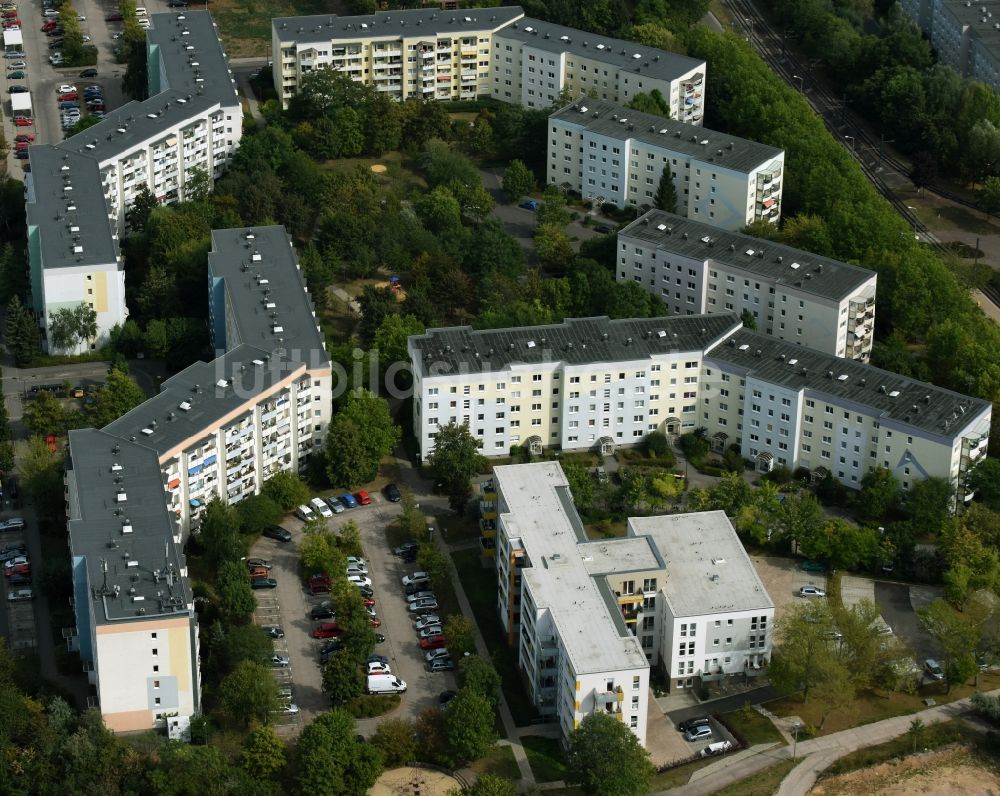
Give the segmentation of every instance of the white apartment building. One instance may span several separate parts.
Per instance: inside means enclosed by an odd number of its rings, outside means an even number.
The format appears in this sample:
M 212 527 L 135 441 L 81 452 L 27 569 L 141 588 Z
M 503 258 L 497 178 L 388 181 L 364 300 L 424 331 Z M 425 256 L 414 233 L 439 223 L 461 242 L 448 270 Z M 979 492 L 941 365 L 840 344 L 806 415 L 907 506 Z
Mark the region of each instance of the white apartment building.
M 553 113 L 549 120 L 547 183 L 571 189 L 596 202 L 651 208 L 665 167 L 670 169 L 677 197 L 677 214 L 732 231 L 756 221 L 776 222 L 780 219 L 784 152 L 765 145 L 654 115 L 631 110 L 612 102 L 583 97 Z
M 807 467 L 819 478 L 828 473 L 855 489 L 870 467 L 888 467 L 906 488 L 931 475 L 949 480 L 963 499 L 972 497 L 964 489 L 966 475 L 987 450 L 991 410 L 990 403 L 744 328 L 735 312 L 636 320 L 572 319 L 550 326 L 474 331 L 467 327 L 431 330 L 408 341 L 414 376 L 414 430 L 423 458 L 432 453 L 437 427 L 453 422 L 468 425 L 487 456 L 506 455 L 512 446 L 525 446 L 537 453 L 544 447 L 612 452 L 616 446 L 635 444 L 650 431 L 675 435 L 703 427 L 717 452 L 734 443 L 765 473 L 776 466 Z
M 674 435 L 694 430 L 698 412 L 697 402 L 703 352 L 726 339 L 742 326 L 737 315 L 711 315 L 611 321 L 606 317 L 570 320 L 547 326 L 475 331 L 468 327 L 434 329 L 408 340 L 414 376 L 414 432 L 424 459 L 432 452 L 438 427 L 453 422 L 467 425 L 482 443 L 484 455 L 506 455 L 512 447 L 526 445 L 535 452 L 552 445 L 568 449 L 613 451 L 616 446 L 637 444 L 645 434 L 662 429 Z
M 492 37 L 500 28 L 523 16 L 523 10 L 517 6 L 447 11 L 432 9 L 396 10 L 356 16 L 319 15 L 298 17 L 280 17 L 272 20 L 273 77 L 275 90 L 285 109 L 306 75 L 317 69 L 331 68 L 343 71 L 354 80 L 370 85 L 398 100 L 410 99 L 461 100 L 490 94 L 492 86 L 490 67 Z
M 774 607 L 725 513 L 716 512 L 630 519 L 625 539 L 589 540 L 577 513 L 565 475 L 557 461 L 496 467 L 494 475 L 498 515 L 497 549 L 498 611 L 510 643 L 518 649 L 518 663 L 537 711 L 560 722 L 564 741 L 586 716 L 605 711 L 627 724 L 645 745 L 648 714 L 650 666 L 662 666 L 673 688 L 692 687 L 698 681 L 754 677 L 764 671 L 770 657 Z
M 840 357 L 868 361 L 873 339 L 877 275 L 873 271 L 783 245 L 653 209 L 618 232 L 617 282 L 633 281 L 660 298 L 674 315 L 726 312 L 751 313 L 758 330 L 775 337 Z
M 494 35 L 492 70 L 492 96 L 501 101 L 517 103 L 530 108 L 547 108 L 557 102 L 564 91 L 572 95 L 582 94 L 604 101 L 627 103 L 638 94 L 659 91 L 670 108 L 671 118 L 697 125 L 703 120 L 706 65 L 704 61 L 627 41 L 590 33 L 532 18 L 523 18 L 507 25 Z
M 902 7 L 930 40 L 937 54 L 938 61 L 951 66 L 961 74 L 986 84 L 1000 92 L 1000 0 L 903 0 Z
M 90 303 L 98 313 L 98 337 L 79 346 L 76 352 L 103 345 L 111 328 L 128 317 L 123 288 L 124 278 L 117 240 L 124 230 L 126 213 L 141 188 L 148 187 L 163 204 L 187 199 L 186 187 L 196 174 L 205 173 L 211 181 L 220 176 L 238 146 L 242 132 L 242 110 L 214 22 L 207 11 L 152 15 L 147 40 L 150 98 L 111 111 L 99 123 L 55 146 L 37 145 L 30 149 L 31 170 L 26 175 L 29 263 L 32 276 L 32 305 L 47 340 L 49 315 L 62 307 Z
M 187 738 L 191 717 L 200 711 L 200 681 L 198 623 L 182 545 L 181 526 L 166 508 L 167 494 L 156 454 L 145 446 L 96 429 L 69 431 L 69 455 L 65 474 L 68 530 L 76 626 L 68 640 L 71 650 L 78 651 L 95 694 L 88 702 L 100 711 L 108 728 L 116 732 L 135 732 L 166 728 L 171 738 Z
M 155 449 L 167 486 L 169 505 L 184 529 L 197 525 L 202 509 L 216 495 L 232 505 L 257 492 L 268 477 L 281 470 L 300 471 L 311 453 L 322 448 L 332 409 L 332 374 L 330 362 L 292 245 L 283 226 L 214 230 L 209 263 L 210 322 L 218 359 L 194 364 L 163 382 L 160 393 L 107 426 L 103 431 Z

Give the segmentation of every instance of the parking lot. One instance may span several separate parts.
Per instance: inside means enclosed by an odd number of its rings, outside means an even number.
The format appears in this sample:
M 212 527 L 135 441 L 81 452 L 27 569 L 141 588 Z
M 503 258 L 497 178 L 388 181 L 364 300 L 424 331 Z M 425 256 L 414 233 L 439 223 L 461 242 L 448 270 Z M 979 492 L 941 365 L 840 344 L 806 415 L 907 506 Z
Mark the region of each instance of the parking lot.
M 277 588 L 257 591 L 258 606 L 254 620 L 260 626 L 277 625 L 284 630 L 284 638 L 275 641 L 275 652 L 289 657 L 289 666 L 274 669 L 280 685 L 290 689 L 291 700 L 300 708 L 298 716 L 281 716 L 277 726 L 283 734 L 293 734 L 319 714 L 329 709 L 329 702 L 322 690 L 322 673 L 319 662 L 319 650 L 324 642 L 311 638 L 311 632 L 320 622 L 309 619 L 311 610 L 329 596 L 324 594 L 310 595 L 304 585 L 299 568 L 298 548 L 303 523 L 297 518 L 289 517 L 281 524 L 292 533 L 292 541 L 286 544 L 263 537 L 253 548 L 250 555 L 270 560 L 271 576 L 277 580 Z M 376 646 L 375 653 L 388 656 L 393 674 L 405 681 L 409 687 L 395 716 L 415 717 L 425 706 L 436 704 L 439 692 L 456 687 L 453 673 L 431 673 L 427 671 L 413 626 L 412 615 L 407 612 L 401 581 L 402 576 L 415 569 L 415 565 L 405 565 L 393 555 L 387 541 L 386 528 L 399 512 L 399 506 L 386 500 L 382 494 L 371 493 L 372 504 L 347 510 L 326 521 L 334 531 L 351 519 L 360 527 L 362 544 L 374 590 L 375 608 L 382 624 L 378 631 L 387 639 Z M 374 718 L 358 720 L 358 733 L 370 736 L 381 719 Z
M 12 585 L 5 576 L 3 582 L 2 598 L 4 607 L 4 622 L 0 630 L 8 638 L 8 646 L 12 649 L 24 649 L 37 647 L 37 630 L 34 613 L 34 600 L 11 601 L 7 598 L 14 591 L 35 588 L 34 582 L 30 584 Z M 36 558 L 34 550 L 38 546 L 32 544 L 28 538 L 29 529 L 25 528 L 21 530 L 0 531 L 0 550 L 17 545 L 24 545 L 25 554 L 30 562 Z M 4 512 L 0 518 L 0 522 L 14 516 L 21 516 L 19 512 Z
M 775 605 L 775 621 L 780 621 L 790 605 L 802 600 L 799 596 L 799 588 L 808 585 L 813 585 L 825 590 L 827 585 L 826 575 L 822 573 L 806 572 L 801 569 L 802 560 L 782 557 L 760 556 L 751 556 L 753 563 L 768 593 Z

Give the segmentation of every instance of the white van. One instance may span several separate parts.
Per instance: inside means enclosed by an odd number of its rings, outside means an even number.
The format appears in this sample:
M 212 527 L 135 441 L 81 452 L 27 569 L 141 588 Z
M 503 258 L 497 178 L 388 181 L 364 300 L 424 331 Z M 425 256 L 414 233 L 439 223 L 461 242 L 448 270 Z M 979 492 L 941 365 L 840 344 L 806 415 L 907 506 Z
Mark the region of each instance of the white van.
M 147 10 L 143 7 L 136 7 L 135 11 L 136 17 L 147 17 Z
M 315 516 L 314 513 L 310 507 L 306 505 L 299 505 L 295 511 L 295 515 L 301 520 L 305 522 L 312 520 Z
M 407 684 L 402 680 L 391 674 L 372 674 L 367 677 L 366 693 L 371 694 L 404 693 L 407 689 Z
M 310 504 L 311 508 L 325 518 L 333 518 L 333 512 L 325 501 L 317 497 L 310 500 Z

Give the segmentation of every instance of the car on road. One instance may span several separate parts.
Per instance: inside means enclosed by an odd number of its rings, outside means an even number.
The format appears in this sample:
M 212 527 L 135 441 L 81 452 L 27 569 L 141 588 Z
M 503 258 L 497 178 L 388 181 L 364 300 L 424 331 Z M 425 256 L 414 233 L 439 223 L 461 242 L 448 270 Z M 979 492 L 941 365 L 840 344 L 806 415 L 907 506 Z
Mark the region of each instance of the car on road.
M 268 636 L 273 639 L 279 639 L 284 637 L 284 632 L 282 628 L 277 626 L 261 626 L 261 630 Z
M 370 496 L 367 492 L 362 490 L 355 494 L 355 497 L 359 505 L 370 505 L 372 501 Z
M 711 722 L 709 716 L 700 716 L 684 720 L 678 723 L 677 728 L 680 732 L 686 732 L 691 729 L 700 726 L 710 726 Z
M 924 669 L 927 675 L 932 679 L 936 681 L 942 681 L 945 677 L 945 673 L 937 661 L 929 658 L 924 661 Z
M 388 483 L 383 491 L 386 499 L 392 502 L 401 502 L 401 492 L 395 483 Z
M 345 508 L 350 509 L 356 508 L 358 505 L 356 498 L 351 494 L 347 493 L 339 496 L 339 501 Z
M 523 202 L 519 203 L 518 207 L 529 210 L 533 211 L 537 211 L 539 204 L 535 199 L 530 199 Z
M 448 650 L 444 648 L 438 648 L 425 653 L 425 661 L 430 662 L 440 658 L 447 658 L 451 656 Z
M 334 514 L 339 514 L 344 512 L 344 507 L 337 497 L 331 496 L 325 499 L 327 503 Z
M 327 619 L 335 617 L 336 613 L 331 601 L 327 600 L 311 609 L 310 616 L 313 620 Z
M 333 513 L 326 501 L 317 497 L 310 500 L 310 507 L 324 518 L 333 518 Z
M 712 737 L 713 731 L 710 725 L 697 725 L 687 730 L 684 734 L 685 740 L 692 742 L 706 739 Z
M 250 583 L 251 589 L 272 589 L 277 587 L 277 583 L 276 579 L 268 577 L 256 577 L 251 579 Z
M 31 588 L 27 588 L 23 589 L 19 589 L 8 592 L 7 598 L 9 602 L 29 601 L 33 599 L 33 592 Z
M 409 603 L 407 610 L 412 613 L 415 613 L 428 610 L 436 610 L 439 606 L 437 600 L 434 598 L 425 598 Z
M 439 616 L 432 614 L 427 614 L 420 617 L 415 623 L 415 628 L 418 632 L 430 626 L 442 624 Z
M 429 582 L 430 578 L 429 574 L 424 571 L 417 571 L 403 577 L 402 580 L 402 584 L 404 587 L 418 582 Z
M 811 584 L 800 587 L 799 596 L 802 597 L 825 597 L 826 593 L 825 590 Z
M 405 556 L 411 552 L 416 553 L 419 549 L 419 544 L 414 541 L 408 541 L 393 549 L 393 555 L 400 557 Z
M 455 667 L 455 663 L 451 657 L 442 657 L 429 662 L 428 662 L 427 666 L 430 672 L 440 672 L 453 670 Z
M 421 639 L 428 638 L 443 634 L 443 630 L 442 625 L 436 624 L 434 625 L 429 625 L 418 631 L 418 638 Z
M 96 78 L 98 75 L 98 70 L 93 68 L 89 68 L 80 72 L 79 77 L 84 78 Z
M 367 587 L 370 589 L 372 586 L 372 581 L 367 577 L 360 575 L 351 575 L 346 578 L 348 582 L 360 587 Z M 364 595 L 368 597 L 372 595 Z
M 274 654 L 271 659 L 271 665 L 276 668 L 283 668 L 289 666 L 289 657 L 286 655 L 282 655 Z
M 313 638 L 319 639 L 336 638 L 344 634 L 344 630 L 334 623 L 323 623 L 312 631 Z
M 290 542 L 292 539 L 292 535 L 288 530 L 276 525 L 266 525 L 262 533 L 263 536 L 269 538 L 282 542 Z

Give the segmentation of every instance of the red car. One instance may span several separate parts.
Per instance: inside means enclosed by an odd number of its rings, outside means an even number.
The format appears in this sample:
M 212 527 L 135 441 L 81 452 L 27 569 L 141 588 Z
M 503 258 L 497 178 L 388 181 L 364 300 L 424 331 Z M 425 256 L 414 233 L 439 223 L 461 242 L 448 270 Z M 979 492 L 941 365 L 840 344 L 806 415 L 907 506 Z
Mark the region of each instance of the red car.
M 5 568 L 4 574 L 7 578 L 15 575 L 31 576 L 31 568 L 30 564 L 21 564 L 11 568 Z
M 318 594 L 329 593 L 331 589 L 331 581 L 328 575 L 320 573 L 311 576 L 308 583 L 309 589 L 312 594 Z
M 16 28 L 20 29 L 21 21 L 15 17 L 10 19 L 5 19 L 3 25 L 5 29 Z
M 15 142 L 33 142 L 35 138 L 35 134 L 26 133 L 22 133 L 15 136 Z
M 42 32 L 48 32 L 55 29 L 59 24 L 53 21 L 49 21 L 44 24 L 41 29 Z
M 16 17 L 18 12 L 14 9 L 11 9 L 3 11 L 2 16 L 5 18 L 11 18 Z
M 20 127 L 29 126 L 33 126 L 33 118 L 29 117 L 21 116 L 17 116 L 14 120 L 16 126 Z
M 424 650 L 430 650 L 446 647 L 446 637 L 443 635 L 437 635 L 420 640 L 420 647 Z
M 372 627 L 377 628 L 381 627 L 381 619 L 377 617 L 370 618 L 370 623 Z
M 92 112 L 96 111 L 99 112 L 105 112 L 106 108 L 105 104 L 101 103 L 91 103 L 87 102 L 87 109 Z
M 371 498 L 367 492 L 363 491 L 359 491 L 355 496 L 357 501 L 359 505 L 371 505 Z
M 338 638 L 345 632 L 339 626 L 334 623 L 323 623 L 311 632 L 312 637 L 317 639 Z
M 373 598 L 363 597 L 363 602 L 366 607 L 375 607 L 375 601 Z
M 70 92 L 58 96 L 58 101 L 62 102 L 65 101 L 78 101 L 79 97 L 78 93 Z
M 15 143 L 15 151 L 22 151 L 27 149 L 30 147 L 30 143 L 21 141 Z

